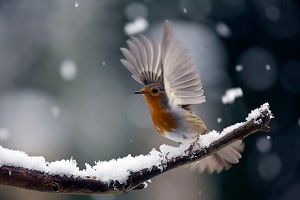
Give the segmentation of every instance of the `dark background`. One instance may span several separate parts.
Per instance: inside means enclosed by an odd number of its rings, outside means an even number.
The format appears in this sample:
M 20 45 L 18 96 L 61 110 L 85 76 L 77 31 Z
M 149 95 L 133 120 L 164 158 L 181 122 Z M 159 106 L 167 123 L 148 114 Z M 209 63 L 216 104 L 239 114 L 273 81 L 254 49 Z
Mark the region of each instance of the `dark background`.
M 215 200 L 249 199 L 295 200 L 300 198 L 300 171 L 299 167 L 300 137 L 300 36 L 300 5 L 298 1 L 286 0 L 202 0 L 160 1 L 156 0 L 130 1 L 92 0 L 82 1 L 64 0 L 40 1 L 36 0 L 10 1 L 0 1 L 0 145 L 7 148 L 22 150 L 31 155 L 44 155 L 49 162 L 72 157 L 78 161 L 78 165 L 83 168 L 85 162 L 92 164 L 96 160 L 105 160 L 125 156 L 130 153 L 134 155 L 144 154 L 168 141 L 155 133 L 146 107 L 142 97 L 131 94 L 141 86 L 132 79 L 129 72 L 120 63 L 121 54 L 119 48 L 124 47 L 129 36 L 124 30 L 127 25 L 138 19 L 148 25 L 140 30 L 146 35 L 160 41 L 164 19 L 169 19 L 173 24 L 174 33 L 188 50 L 199 68 L 207 99 L 206 103 L 195 107 L 196 111 L 204 120 L 210 129 L 220 130 L 224 127 L 243 120 L 251 110 L 268 101 L 275 117 L 271 122 L 271 130 L 268 139 L 266 133 L 256 133 L 245 140 L 246 145 L 242 160 L 228 171 L 216 175 L 198 174 L 184 167 L 177 169 L 155 178 L 146 190 L 116 196 L 110 195 L 86 195 L 82 196 L 40 193 L 6 186 L 0 186 L 0 199 L 81 199 L 92 200 L 108 199 L 192 199 Z M 232 104 L 222 104 L 221 98 L 226 90 L 235 87 L 241 87 L 244 95 Z

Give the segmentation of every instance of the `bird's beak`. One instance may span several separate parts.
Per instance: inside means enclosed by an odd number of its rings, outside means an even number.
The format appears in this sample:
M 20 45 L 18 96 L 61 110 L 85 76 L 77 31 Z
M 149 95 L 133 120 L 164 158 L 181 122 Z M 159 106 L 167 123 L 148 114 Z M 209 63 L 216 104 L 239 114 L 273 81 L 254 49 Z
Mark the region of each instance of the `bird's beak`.
M 134 94 L 145 94 L 146 92 L 141 90 L 139 91 L 134 92 Z

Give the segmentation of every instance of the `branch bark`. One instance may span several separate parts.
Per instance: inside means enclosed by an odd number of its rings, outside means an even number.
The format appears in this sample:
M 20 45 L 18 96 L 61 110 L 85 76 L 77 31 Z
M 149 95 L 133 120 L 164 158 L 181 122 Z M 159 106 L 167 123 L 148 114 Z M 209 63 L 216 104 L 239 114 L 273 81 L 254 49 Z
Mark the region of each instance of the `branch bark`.
M 124 193 L 133 190 L 142 189 L 146 187 L 146 181 L 152 178 L 177 167 L 197 161 L 217 151 L 227 145 L 237 140 L 243 139 L 249 135 L 259 131 L 269 132 L 270 127 L 267 125 L 272 117 L 271 111 L 267 109 L 259 109 L 259 117 L 247 121 L 237 128 L 228 132 L 228 133 L 219 139 L 211 143 L 208 147 L 194 150 L 191 154 L 175 157 L 170 159 L 166 156 L 161 159 L 161 166 L 154 166 L 150 169 L 146 168 L 136 171 L 131 171 L 126 183 L 121 183 L 116 180 L 105 182 L 94 177 L 87 177 L 67 176 L 53 175 L 46 172 L 27 169 L 20 167 L 4 165 L 0 166 L 0 185 L 8 185 L 33 190 L 45 192 L 67 193 L 88 194 L 109 194 Z

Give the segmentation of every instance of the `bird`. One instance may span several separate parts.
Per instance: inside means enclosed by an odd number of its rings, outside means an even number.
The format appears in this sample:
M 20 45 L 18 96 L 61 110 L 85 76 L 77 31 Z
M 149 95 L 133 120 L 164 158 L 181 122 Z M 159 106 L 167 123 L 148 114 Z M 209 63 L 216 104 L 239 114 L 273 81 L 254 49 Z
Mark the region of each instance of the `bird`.
M 120 61 L 130 72 L 134 80 L 144 85 L 140 90 L 135 92 L 135 94 L 142 94 L 149 109 L 153 124 L 157 132 L 162 136 L 178 143 L 195 143 L 201 135 L 207 134 L 209 132 L 207 127 L 203 120 L 193 112 L 192 105 L 204 103 L 206 100 L 199 72 L 197 71 L 196 66 L 189 55 L 187 49 L 184 48 L 181 43 L 173 34 L 171 22 L 165 19 L 163 34 L 161 43 L 149 38 L 142 34 L 131 38 L 126 41 L 129 48 L 120 48 L 124 57 Z M 200 172 L 207 171 L 210 173 L 217 172 L 217 173 L 230 168 L 232 164 L 238 163 L 244 148 L 244 143 L 240 140 L 238 140 L 196 163 L 192 164 L 191 168 L 197 168 Z

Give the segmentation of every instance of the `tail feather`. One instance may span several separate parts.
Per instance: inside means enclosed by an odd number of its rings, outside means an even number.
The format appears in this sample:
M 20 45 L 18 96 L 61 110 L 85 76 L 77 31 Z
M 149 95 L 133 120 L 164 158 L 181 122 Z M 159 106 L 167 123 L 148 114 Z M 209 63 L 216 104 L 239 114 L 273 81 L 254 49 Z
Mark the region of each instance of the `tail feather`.
M 244 148 L 244 143 L 240 140 L 237 141 L 227 146 L 215 153 L 203 159 L 198 162 L 191 164 L 191 169 L 197 169 L 200 174 L 206 170 L 209 174 L 214 172 L 219 173 L 224 170 L 228 170 L 231 166 L 233 164 L 234 164 L 238 163 L 240 158 L 242 157 L 241 154 L 243 152 Z

